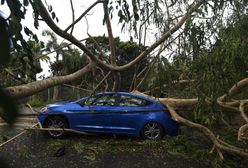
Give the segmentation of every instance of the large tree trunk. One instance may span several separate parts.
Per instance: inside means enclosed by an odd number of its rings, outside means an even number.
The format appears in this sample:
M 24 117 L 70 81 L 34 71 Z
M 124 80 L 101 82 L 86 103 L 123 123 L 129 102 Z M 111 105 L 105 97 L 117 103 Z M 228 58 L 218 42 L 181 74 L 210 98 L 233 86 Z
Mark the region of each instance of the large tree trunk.
M 85 74 L 91 71 L 95 68 L 95 64 L 94 62 L 90 62 L 88 65 L 81 69 L 71 74 L 63 76 L 57 76 L 42 80 L 22 85 L 9 87 L 5 88 L 5 91 L 12 97 L 16 99 L 32 95 L 39 92 L 43 90 L 60 84 L 64 84 L 64 83 L 73 81 L 81 77 Z

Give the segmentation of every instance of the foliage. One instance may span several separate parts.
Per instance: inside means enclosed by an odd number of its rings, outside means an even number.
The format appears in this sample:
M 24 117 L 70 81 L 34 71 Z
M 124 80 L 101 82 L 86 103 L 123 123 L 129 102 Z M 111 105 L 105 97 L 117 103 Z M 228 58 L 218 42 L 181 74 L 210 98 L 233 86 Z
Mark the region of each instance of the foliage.
M 233 85 L 233 84 L 247 76 L 248 63 L 247 54 L 247 27 L 248 21 L 246 15 L 242 15 L 236 22 L 231 22 L 227 25 L 222 27 L 217 35 L 218 37 L 213 44 L 210 45 L 204 38 L 206 38 L 203 31 L 205 30 L 203 27 L 192 24 L 190 29 L 187 29 L 187 33 L 182 36 L 185 40 L 184 47 L 177 55 L 174 55 L 171 61 L 166 60 L 163 56 L 156 58 L 154 65 L 148 76 L 145 88 L 145 90 L 150 91 L 150 93 L 158 97 L 181 97 L 188 98 L 197 96 L 200 100 L 199 103 L 195 109 L 185 117 L 188 117 L 194 121 L 210 126 L 216 123 L 221 116 L 220 111 L 215 103 L 210 106 L 205 104 L 204 97 L 198 93 L 197 89 L 201 90 L 204 94 L 215 100 L 218 97 L 226 93 Z M 176 83 L 182 79 L 186 80 L 191 79 L 195 80 L 195 83 L 179 84 Z M 244 98 L 248 95 L 245 89 L 239 97 Z M 186 44 L 187 39 L 190 43 Z
M 0 68 L 8 63 L 11 58 L 10 52 L 11 48 L 11 43 L 9 35 L 8 25 L 4 18 L 2 16 L 0 12 L 0 37 L 1 35 L 0 47 L 1 55 L 0 60 L 1 64 Z
M 1 69 L 6 66 L 10 59 L 11 41 L 10 41 L 8 29 L 8 25 L 7 23 L 1 15 L 0 16 L 0 35 L 2 39 L 0 43 L 0 54 L 1 52 L 0 59 L 0 69 Z M 0 86 L 0 98 L 1 96 L 0 105 L 0 115 L 5 121 L 11 125 L 14 123 L 17 116 L 18 112 L 17 106 L 16 106 L 14 101 L 6 94 Z
M 42 35 L 49 38 L 49 39 L 46 44 L 46 51 L 49 52 L 55 51 L 55 60 L 54 62 L 50 62 L 50 66 L 52 71 L 54 75 L 59 75 L 57 74 L 63 75 L 72 73 L 80 69 L 80 67 L 84 67 L 85 66 L 87 62 L 87 58 L 81 54 L 81 53 L 78 49 L 71 47 L 68 43 L 62 42 L 64 43 L 59 44 L 57 37 L 54 33 L 48 30 L 44 30 L 46 31 L 43 31 Z
M 22 146 L 17 150 L 17 154 L 21 157 L 30 158 L 28 159 L 34 158 L 34 157 L 31 152 L 28 146 L 24 145 Z
M 17 52 L 18 51 L 13 51 L 12 54 L 13 57 L 9 63 L 8 69 L 11 71 L 12 75 L 10 73 L 4 70 L 2 72 L 0 75 L 0 79 L 3 81 L 2 84 L 4 87 L 8 86 L 21 84 L 26 83 L 32 81 L 36 81 L 36 74 L 41 72 L 42 70 L 40 63 L 40 60 L 36 58 L 41 54 L 41 44 L 31 40 L 27 41 L 27 43 L 29 46 L 32 53 L 32 60 L 28 60 L 28 53 L 23 49 Z M 14 74 L 15 78 L 13 78 L 12 74 L 13 76 Z
M 222 28 L 219 34 L 219 37 L 216 42 L 213 46 L 209 51 L 202 51 L 202 54 L 199 54 L 197 59 L 192 62 L 191 71 L 193 74 L 192 76 L 200 81 L 199 87 L 209 96 L 215 98 L 227 92 L 230 87 L 236 82 L 246 77 L 248 65 L 248 60 L 246 55 L 247 51 L 246 42 L 247 35 L 246 31 L 247 25 L 247 16 L 242 16 L 238 22 L 234 23 Z
M 128 63 L 137 57 L 145 48 L 145 46 L 139 45 L 136 43 L 132 41 L 128 41 L 124 42 L 119 39 L 119 37 L 117 37 L 113 40 L 115 41 L 116 49 L 116 59 L 117 65 L 123 65 Z M 104 36 L 96 36 L 98 37 L 93 37 L 93 39 L 89 38 L 86 40 L 86 47 L 88 47 L 93 53 L 98 54 L 102 54 L 96 49 L 99 47 L 103 53 L 102 60 L 107 63 L 109 62 L 110 54 L 109 42 L 108 37 Z M 149 63 L 148 58 L 149 56 L 145 57 L 147 58 L 142 59 L 139 63 L 123 72 L 120 72 L 121 76 L 121 90 L 124 91 L 128 91 L 131 85 L 134 75 L 138 75 L 148 64 Z
M 33 98 L 27 102 L 31 107 L 40 107 L 48 103 L 48 102 L 42 100 L 37 98 Z

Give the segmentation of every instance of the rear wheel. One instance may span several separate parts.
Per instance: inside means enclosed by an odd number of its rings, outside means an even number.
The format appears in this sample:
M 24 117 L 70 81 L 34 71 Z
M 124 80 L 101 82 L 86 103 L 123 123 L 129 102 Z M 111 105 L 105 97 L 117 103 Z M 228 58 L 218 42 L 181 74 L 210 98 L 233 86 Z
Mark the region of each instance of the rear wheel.
M 53 116 L 55 117 L 51 117 L 47 118 L 47 119 L 44 125 L 45 128 L 49 128 L 53 129 L 60 128 L 68 128 L 68 124 L 66 120 L 63 117 L 59 116 Z M 61 138 L 65 136 L 66 134 L 66 132 L 62 130 L 60 131 L 48 131 L 48 134 L 53 138 Z
M 164 135 L 162 126 L 159 123 L 155 122 L 150 122 L 145 125 L 144 126 L 141 133 L 143 138 L 145 139 L 152 140 L 158 140 L 162 138 L 163 136 Z

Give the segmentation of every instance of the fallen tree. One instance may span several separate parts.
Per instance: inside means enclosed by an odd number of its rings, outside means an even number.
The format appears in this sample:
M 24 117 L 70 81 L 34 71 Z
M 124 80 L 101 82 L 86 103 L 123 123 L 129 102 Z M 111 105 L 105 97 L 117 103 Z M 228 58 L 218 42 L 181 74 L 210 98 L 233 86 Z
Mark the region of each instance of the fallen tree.
M 224 159 L 222 152 L 226 152 L 230 153 L 244 157 L 248 159 L 248 149 L 239 148 L 221 140 L 219 136 L 214 134 L 210 129 L 205 126 L 201 124 L 195 123 L 181 116 L 176 112 L 175 108 L 182 107 L 190 106 L 191 107 L 197 105 L 198 101 L 198 98 L 188 99 L 163 98 L 159 98 L 147 95 L 138 91 L 134 91 L 134 92 L 153 99 L 159 101 L 167 107 L 171 114 L 173 119 L 181 124 L 191 128 L 193 128 L 204 134 L 208 139 L 212 141 L 214 147 L 210 150 L 212 154 L 215 149 L 222 160 Z M 248 87 L 248 82 L 247 84 L 248 79 L 246 78 L 234 84 L 228 92 L 229 93 L 219 97 L 215 100 L 212 100 L 204 94 L 205 102 L 208 106 L 211 102 L 216 102 L 220 108 L 225 108 L 230 109 L 236 113 L 239 112 L 245 123 L 245 124 L 240 126 L 237 132 L 237 141 L 243 141 L 247 140 L 247 136 L 245 133 L 248 128 L 248 118 L 245 112 L 245 106 L 248 102 L 247 100 L 239 100 L 233 99 L 238 93 L 242 92 L 243 88 Z M 223 101 L 227 98 L 228 96 L 228 101 Z
M 148 56 L 148 54 L 155 53 L 156 48 L 160 46 L 161 50 L 159 49 L 158 56 L 160 56 L 166 45 L 171 42 L 172 44 L 178 37 L 172 38 L 176 35 L 186 34 L 181 30 L 193 23 L 192 19 L 203 4 L 207 7 L 211 7 L 216 4 L 217 8 L 224 8 L 219 2 L 213 1 L 204 1 L 196 0 L 191 4 L 186 3 L 180 8 L 180 3 L 173 2 L 172 0 L 170 5 L 166 4 L 168 15 L 167 13 L 168 18 L 158 22 L 159 18 L 154 18 L 158 16 L 155 10 L 147 14 L 140 26 L 140 31 L 143 27 L 141 27 L 149 23 L 151 15 L 154 13 L 153 19 L 157 20 L 157 24 L 164 21 L 164 27 L 160 27 L 160 33 L 155 42 L 148 47 L 143 51 L 133 60 L 123 65 L 117 65 L 116 60 L 115 45 L 113 39 L 113 34 L 109 15 L 111 15 L 107 9 L 108 1 L 102 1 L 98 0 L 91 5 L 78 19 L 74 18 L 72 24 L 64 30 L 57 25 L 54 20 L 55 17 L 50 8 L 45 6 L 41 0 L 34 1 L 29 1 L 32 3 L 35 13 L 35 21 L 44 21 L 56 34 L 70 42 L 77 47 L 91 60 L 89 64 L 76 72 L 65 76 L 56 76 L 43 80 L 25 84 L 18 86 L 13 86 L 5 88 L 5 91 L 13 98 L 18 99 L 35 94 L 45 89 L 61 84 L 67 83 L 77 79 L 97 68 L 104 70 L 110 71 L 114 74 L 113 82 L 114 80 L 113 90 L 116 90 L 119 81 L 118 74 L 136 65 L 139 61 Z M 191 98 L 154 98 L 167 106 L 174 119 L 182 124 L 195 129 L 203 133 L 213 144 L 212 152 L 215 150 L 219 155 L 221 159 L 224 159 L 222 152 L 227 152 L 247 158 L 247 149 L 238 148 L 223 141 L 208 128 L 201 124 L 193 122 L 182 117 L 175 111 L 175 107 L 180 107 L 195 106 L 199 103 L 200 99 L 203 99 L 205 104 L 210 105 L 215 104 L 220 108 L 228 109 L 240 114 L 246 123 L 238 129 L 238 140 L 246 140 L 245 133 L 248 127 L 248 118 L 245 113 L 245 106 L 248 100 L 234 99 L 237 94 L 243 91 L 248 84 L 248 78 L 236 82 L 226 94 L 216 98 L 208 96 L 192 84 L 196 90 L 198 96 Z M 84 43 L 77 39 L 73 34 L 73 28 L 92 8 L 99 4 L 103 4 L 105 13 L 105 18 L 108 32 L 110 48 L 109 63 L 102 59 L 104 54 L 100 47 L 96 47 L 100 50 L 98 54 L 94 53 L 86 47 Z M 200 47 L 195 49 L 195 44 L 192 48 L 188 49 L 183 48 L 186 54 L 196 53 L 194 57 L 198 54 L 195 50 L 200 50 Z M 171 14 L 168 11 L 173 11 L 177 6 L 182 12 L 173 18 L 170 18 Z M 193 78 L 195 80 L 187 79 L 180 79 L 181 83 L 186 84 L 194 82 L 198 82 Z M 147 75 L 145 75 L 140 84 L 138 84 L 138 89 L 144 82 Z M 133 16 L 138 21 L 139 19 L 135 10 Z M 184 36 L 182 36 L 177 44 L 180 46 Z M 123 18 L 131 23 L 133 21 L 126 19 L 129 17 Z M 194 38 L 197 38 L 197 35 L 190 39 L 194 42 Z M 145 27 L 145 33 L 146 35 L 148 27 Z M 179 55 L 183 53 L 181 53 L 182 48 L 180 48 Z M 149 66 L 147 72 L 153 67 Z M 174 85 L 178 80 L 173 80 Z M 186 47 L 187 42 L 183 43 Z M 133 79 L 137 79 L 135 75 Z M 74 11 L 71 12 L 74 16 Z M 89 38 L 93 38 L 89 35 L 88 33 Z M 161 76 L 167 74 L 160 74 Z M 143 38 L 144 42 L 146 37 Z M 170 23 L 169 20 L 173 20 Z M 190 50 L 188 53 L 187 49 Z M 14 15 L 15 13 L 10 14 Z

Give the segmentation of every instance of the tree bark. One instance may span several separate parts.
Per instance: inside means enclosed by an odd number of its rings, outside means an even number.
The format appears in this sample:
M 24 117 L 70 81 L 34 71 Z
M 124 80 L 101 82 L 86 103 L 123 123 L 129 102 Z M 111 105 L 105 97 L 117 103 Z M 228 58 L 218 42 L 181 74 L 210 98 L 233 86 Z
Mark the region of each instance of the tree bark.
M 59 86 L 54 86 L 53 89 L 53 101 L 56 101 L 58 99 L 59 91 Z
M 43 90 L 57 85 L 67 83 L 65 82 L 70 82 L 77 79 L 81 77 L 85 74 L 93 70 L 95 66 L 95 64 L 94 62 L 90 62 L 88 65 L 81 69 L 71 74 L 63 76 L 59 76 L 53 77 L 46 79 L 22 85 L 9 87 L 5 88 L 5 91 L 11 96 L 16 99 L 21 98 L 32 95 L 39 92 Z

